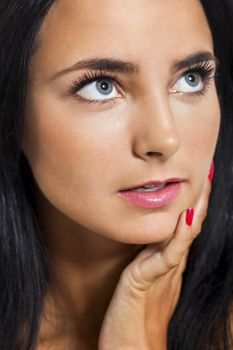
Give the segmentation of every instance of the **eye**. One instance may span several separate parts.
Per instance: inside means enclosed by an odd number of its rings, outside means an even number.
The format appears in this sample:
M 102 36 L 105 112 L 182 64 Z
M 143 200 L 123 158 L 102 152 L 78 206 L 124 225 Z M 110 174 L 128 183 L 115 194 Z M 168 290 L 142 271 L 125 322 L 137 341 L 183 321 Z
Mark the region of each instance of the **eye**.
M 176 81 L 171 90 L 171 92 L 175 92 L 176 93 L 180 92 L 187 93 L 193 93 L 202 91 L 205 85 L 201 76 L 199 73 L 191 72 L 189 72 L 184 75 Z
M 95 101 L 102 100 L 107 100 L 115 98 L 120 96 L 115 86 L 113 81 L 110 80 L 112 79 L 106 78 L 98 78 L 96 80 L 86 84 L 86 85 L 77 91 L 77 95 L 80 95 L 83 99 Z

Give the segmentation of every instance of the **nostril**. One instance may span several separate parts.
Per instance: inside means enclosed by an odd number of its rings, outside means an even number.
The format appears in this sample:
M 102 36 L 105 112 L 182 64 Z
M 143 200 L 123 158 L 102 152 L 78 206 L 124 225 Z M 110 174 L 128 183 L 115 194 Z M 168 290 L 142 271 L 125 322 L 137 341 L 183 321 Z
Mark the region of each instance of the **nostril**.
M 151 151 L 152 152 L 147 152 L 146 155 L 150 157 L 155 156 L 160 156 L 163 154 L 159 152 L 155 152 Z

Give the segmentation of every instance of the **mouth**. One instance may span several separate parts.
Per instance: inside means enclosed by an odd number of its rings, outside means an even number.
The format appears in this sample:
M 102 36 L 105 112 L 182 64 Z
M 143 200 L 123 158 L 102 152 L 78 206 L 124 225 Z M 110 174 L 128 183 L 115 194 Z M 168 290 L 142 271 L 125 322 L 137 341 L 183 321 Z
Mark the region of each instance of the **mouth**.
M 165 187 L 175 183 L 179 183 L 184 181 L 183 179 L 177 178 L 173 178 L 162 181 L 151 181 L 141 184 L 136 185 L 120 190 L 119 192 L 129 191 L 144 192 L 152 192 L 157 191 Z
M 175 200 L 179 193 L 181 189 L 182 184 L 184 180 L 177 178 L 171 178 L 173 179 L 168 179 L 164 181 L 152 181 L 141 184 L 136 185 L 120 190 L 118 193 L 121 198 L 132 204 L 136 206 L 148 208 L 152 208 L 161 207 L 169 204 Z

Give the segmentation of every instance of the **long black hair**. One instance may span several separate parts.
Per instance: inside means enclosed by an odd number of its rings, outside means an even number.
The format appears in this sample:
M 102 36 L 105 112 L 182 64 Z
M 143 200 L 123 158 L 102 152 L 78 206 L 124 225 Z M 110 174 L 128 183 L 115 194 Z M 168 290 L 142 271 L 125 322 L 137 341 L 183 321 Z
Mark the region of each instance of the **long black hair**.
M 51 276 L 46 250 L 38 227 L 34 199 L 35 183 L 29 166 L 21 150 L 21 142 L 25 111 L 26 95 L 30 60 L 34 50 L 38 31 L 47 13 L 56 0 L 0 0 L 0 346 L 1 350 L 34 350 L 37 340 L 43 301 Z M 220 62 L 216 83 L 221 109 L 221 124 L 215 157 L 215 166 L 216 170 L 207 218 L 204 223 L 201 233 L 191 247 L 179 302 L 169 325 L 168 334 L 168 350 L 174 350 L 231 349 L 230 312 L 233 301 L 233 141 L 233 75 L 232 71 L 233 49 L 233 7 L 232 0 L 201 0 L 213 35 L 215 54 Z

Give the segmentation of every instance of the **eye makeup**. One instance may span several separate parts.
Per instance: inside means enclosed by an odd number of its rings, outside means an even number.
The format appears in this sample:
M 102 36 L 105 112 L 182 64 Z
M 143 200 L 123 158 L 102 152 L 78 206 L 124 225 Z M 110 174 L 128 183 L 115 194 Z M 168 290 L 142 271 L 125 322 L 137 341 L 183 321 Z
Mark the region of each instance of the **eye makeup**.
M 203 84 L 203 88 L 197 91 L 193 92 L 189 92 L 175 91 L 171 89 L 171 93 L 175 94 L 175 93 L 189 96 L 198 97 L 203 96 L 205 95 L 210 84 L 213 79 L 216 81 L 217 77 L 217 70 L 216 72 L 217 67 L 215 62 L 211 60 L 207 60 L 209 61 L 204 61 L 193 65 L 189 67 L 183 72 L 182 73 L 176 81 L 181 78 L 185 76 L 190 74 L 194 74 L 199 76 Z
M 83 97 L 77 94 L 82 88 L 96 81 L 96 82 L 105 81 L 114 85 L 115 85 L 116 89 L 119 90 L 121 86 L 121 84 L 117 76 L 113 73 L 100 70 L 100 71 L 97 70 L 93 71 L 92 70 L 85 72 L 82 76 L 74 81 L 73 82 L 69 89 L 68 94 L 75 97 L 83 103 L 97 103 L 102 104 L 115 102 L 116 97 L 111 99 L 95 100 L 86 99 Z
M 97 100 L 87 99 L 79 95 L 78 93 L 81 89 L 94 82 L 99 82 L 104 81 L 113 84 L 121 96 L 123 94 L 121 92 L 124 86 L 117 75 L 111 72 L 107 72 L 102 70 L 89 70 L 80 77 L 74 80 L 71 85 L 68 91 L 68 95 L 73 97 L 78 100 L 82 103 L 99 104 L 103 104 L 116 102 L 119 97 L 115 97 L 106 99 L 101 99 Z M 195 74 L 199 76 L 203 84 L 203 89 L 193 92 L 172 91 L 172 88 L 170 93 L 175 94 L 175 93 L 190 96 L 203 96 L 206 94 L 207 90 L 210 85 L 212 79 L 216 79 L 216 63 L 212 60 L 208 60 L 192 65 L 179 74 L 179 76 L 173 84 L 174 85 L 177 80 L 189 74 Z

